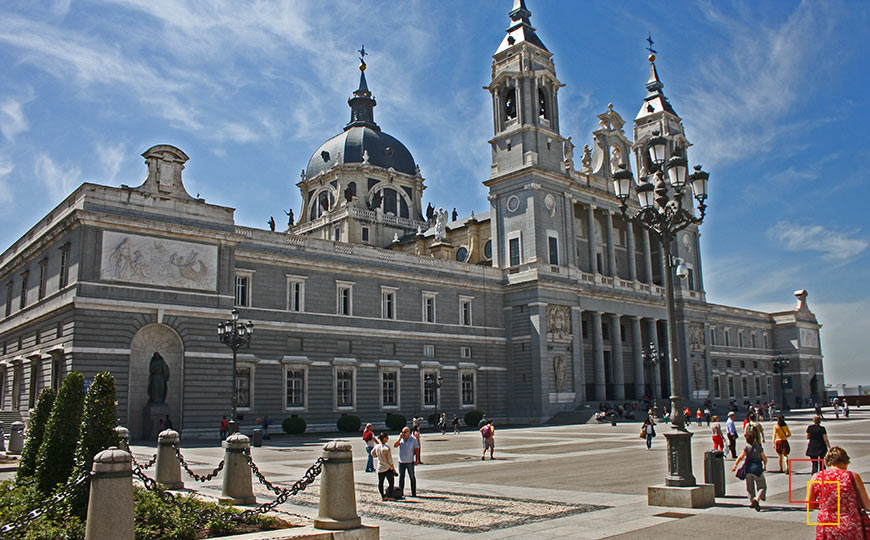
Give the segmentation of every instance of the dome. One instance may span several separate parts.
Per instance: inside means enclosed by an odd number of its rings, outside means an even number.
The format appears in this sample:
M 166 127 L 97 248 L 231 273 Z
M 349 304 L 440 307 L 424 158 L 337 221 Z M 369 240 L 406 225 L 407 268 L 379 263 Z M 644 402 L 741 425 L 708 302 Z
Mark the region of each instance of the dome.
M 368 153 L 368 163 L 375 166 L 386 168 L 391 167 L 397 171 L 411 175 L 416 174 L 416 164 L 410 152 L 399 140 L 380 130 L 376 126 L 362 125 L 354 125 L 322 144 L 314 153 L 309 161 L 306 172 L 307 177 L 311 178 L 321 172 L 327 170 L 333 166 L 349 163 L 362 163 L 364 151 Z

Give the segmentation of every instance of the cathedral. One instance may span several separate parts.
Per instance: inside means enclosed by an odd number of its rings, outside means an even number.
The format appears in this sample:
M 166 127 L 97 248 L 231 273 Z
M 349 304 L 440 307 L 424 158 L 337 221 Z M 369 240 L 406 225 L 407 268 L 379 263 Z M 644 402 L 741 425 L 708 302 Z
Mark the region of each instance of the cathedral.
M 116 377 L 119 421 L 137 438 L 153 437 L 153 411 L 168 415 L 184 437 L 216 437 L 218 421 L 236 405 L 245 430 L 267 415 L 274 422 L 297 414 L 315 430 L 333 430 L 340 414 L 353 414 L 378 426 L 391 411 L 408 417 L 481 410 L 502 423 L 541 423 L 559 414 L 598 408 L 598 404 L 650 399 L 663 404 L 671 394 L 669 369 L 680 369 L 683 399 L 690 404 L 785 401 L 791 406 L 822 397 L 824 383 L 818 321 L 807 305 L 807 291 L 797 291 L 795 309 L 771 314 L 706 302 L 697 224 L 681 231 L 666 253 L 657 237 L 622 212 L 613 185 L 614 173 L 630 170 L 637 179 L 650 172 L 649 140 L 664 137 L 667 156 L 687 155 L 690 135 L 666 95 L 652 54 L 644 92 L 638 80 L 638 112 L 629 124 L 612 106 L 598 115 L 599 125 L 578 152 L 560 127 L 557 63 L 537 33 L 524 0 L 514 0 L 506 33 L 493 54 L 488 90 L 492 101 L 491 171 L 483 183 L 488 188 L 489 211 L 461 217 L 424 202 L 425 179 L 410 150 L 375 121 L 376 101 L 368 86 L 361 57 L 359 84 L 349 98 L 350 120 L 339 133 L 315 149 L 298 183 L 303 203 L 283 231 L 236 226 L 233 210 L 188 194 L 182 176 L 188 157 L 180 148 L 159 144 L 145 151 L 146 179 L 137 187 L 84 183 L 0 255 L 0 281 L 5 310 L 0 326 L 0 421 L 26 419 L 43 387 L 57 387 L 65 374 L 78 369 L 88 380 L 105 369 Z M 215 330 L 235 309 L 251 331 L 250 342 L 235 353 L 222 344 Z M 674 276 L 677 340 L 669 345 L 664 283 L 672 256 L 682 260 L 686 277 Z M 638 213 L 638 199 L 628 199 L 629 215 Z M 790 361 L 782 373 L 773 368 L 777 359 Z

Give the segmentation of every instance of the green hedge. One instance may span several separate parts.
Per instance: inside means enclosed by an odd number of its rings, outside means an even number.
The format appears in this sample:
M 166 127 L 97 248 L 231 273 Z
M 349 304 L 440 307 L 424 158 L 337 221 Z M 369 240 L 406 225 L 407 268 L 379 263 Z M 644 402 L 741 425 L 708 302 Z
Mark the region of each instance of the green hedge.
M 77 371 L 73 371 L 64 379 L 48 420 L 43 440 L 38 451 L 36 473 L 39 490 L 44 494 L 50 494 L 58 484 L 65 484 L 72 473 L 75 453 L 79 435 L 84 398 L 84 377 Z
M 437 426 L 439 415 L 440 417 L 439 413 L 433 413 L 429 415 L 428 414 L 427 420 L 430 425 L 430 426 L 435 427 Z
M 484 413 L 478 410 L 472 410 L 464 415 L 464 421 L 466 426 L 476 428 L 483 417 Z
M 307 422 L 302 418 L 296 415 L 293 415 L 285 419 L 282 423 L 283 432 L 290 434 L 301 434 L 305 432 L 307 428 Z
M 399 414 L 391 413 L 387 413 L 385 420 L 385 426 L 391 430 L 397 431 L 401 431 L 407 424 L 407 419 L 403 416 Z
M 25 478 L 33 476 L 36 472 L 37 454 L 44 438 L 45 430 L 57 393 L 53 388 L 45 388 L 40 394 L 35 409 L 28 422 L 27 435 L 16 475 L 16 481 L 20 483 Z
M 342 414 L 337 422 L 337 427 L 340 432 L 347 433 L 359 432 L 361 425 L 361 421 L 358 416 L 346 414 Z

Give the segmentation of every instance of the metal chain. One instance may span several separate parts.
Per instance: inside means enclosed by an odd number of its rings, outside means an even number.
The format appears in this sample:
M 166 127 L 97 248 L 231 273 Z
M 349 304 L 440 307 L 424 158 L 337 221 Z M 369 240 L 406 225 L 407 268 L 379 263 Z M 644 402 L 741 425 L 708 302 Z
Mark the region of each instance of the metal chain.
M 75 489 L 91 477 L 92 472 L 84 472 L 73 481 L 69 481 L 54 494 L 46 503 L 39 507 L 22 516 L 10 523 L 0 527 L 0 537 L 3 537 L 10 532 L 25 528 L 48 512 L 52 510 L 61 502 L 67 500 Z
M 271 491 L 278 495 L 275 500 L 270 503 L 266 503 L 254 509 L 244 511 L 241 515 L 251 516 L 268 512 L 285 502 L 290 497 L 305 489 L 321 474 L 323 465 L 329 458 L 319 457 L 312 466 L 303 474 L 302 478 L 293 483 L 292 487 L 286 488 L 277 486 L 266 480 L 252 459 L 250 453 L 250 449 L 245 449 L 244 454 L 248 464 L 257 478 Z
M 138 466 L 143 470 L 147 470 L 156 463 L 157 457 L 156 453 L 152 456 L 150 460 L 143 465 L 138 462 L 132 452 L 130 452 L 132 462 Z
M 214 478 L 224 468 L 224 460 L 221 460 L 216 468 L 210 473 L 206 475 L 200 475 L 191 470 L 191 469 L 185 460 L 177 444 L 173 444 L 172 446 L 181 465 L 190 476 L 195 480 L 199 482 L 206 482 Z

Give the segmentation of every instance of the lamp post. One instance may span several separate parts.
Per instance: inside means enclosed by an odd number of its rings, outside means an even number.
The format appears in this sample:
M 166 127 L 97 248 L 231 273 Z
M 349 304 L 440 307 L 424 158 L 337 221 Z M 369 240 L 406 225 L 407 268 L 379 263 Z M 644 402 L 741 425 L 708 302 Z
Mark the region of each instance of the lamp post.
M 703 223 L 706 207 L 708 177 L 699 164 L 687 179 L 687 160 L 683 155 L 684 151 L 676 147 L 670 159 L 666 157 L 669 141 L 655 130 L 646 145 L 650 160 L 652 173 L 637 185 L 636 191 L 639 209 L 633 217 L 627 216 L 628 200 L 633 182 L 632 173 L 623 167 L 613 174 L 614 191 L 620 202 L 620 209 L 624 217 L 638 223 L 660 240 L 663 252 L 667 257 L 667 270 L 664 277 L 668 318 L 668 352 L 670 356 L 671 414 L 672 431 L 665 434 L 668 448 L 668 473 L 664 485 L 671 487 L 688 487 L 696 485 L 691 464 L 691 433 L 686 430 L 681 391 L 681 369 L 677 347 L 674 289 L 672 272 L 676 271 L 678 278 L 686 275 L 688 270 L 682 261 L 671 255 L 671 245 L 677 233 L 691 225 Z M 688 205 L 684 208 L 684 198 L 689 185 L 698 203 L 698 216 L 693 210 L 690 197 Z
M 436 414 L 438 418 L 440 418 L 439 399 L 439 391 L 443 383 L 443 378 L 440 374 L 436 376 L 431 373 L 427 373 L 424 378 L 427 384 L 431 385 L 434 390 L 435 394 L 435 404 Z
M 779 373 L 781 396 L 781 409 L 785 410 L 787 406 L 784 391 L 784 371 L 789 367 L 790 363 L 789 359 L 786 358 L 781 355 L 777 355 L 772 362 L 774 373 Z
M 232 362 L 232 412 L 228 430 L 229 434 L 238 432 L 237 407 L 238 390 L 237 385 L 237 372 L 236 368 L 237 360 L 237 352 L 239 348 L 250 343 L 253 330 L 253 324 L 250 320 L 245 323 L 239 321 L 239 313 L 237 309 L 233 309 L 231 313 L 231 319 L 217 324 L 217 331 L 220 341 L 232 350 L 233 355 Z
M 648 370 L 651 376 L 649 377 L 650 393 L 653 409 L 657 414 L 657 400 L 655 380 L 655 370 L 660 361 L 660 357 L 654 342 L 650 340 L 648 348 L 642 351 L 642 359 L 644 367 Z

